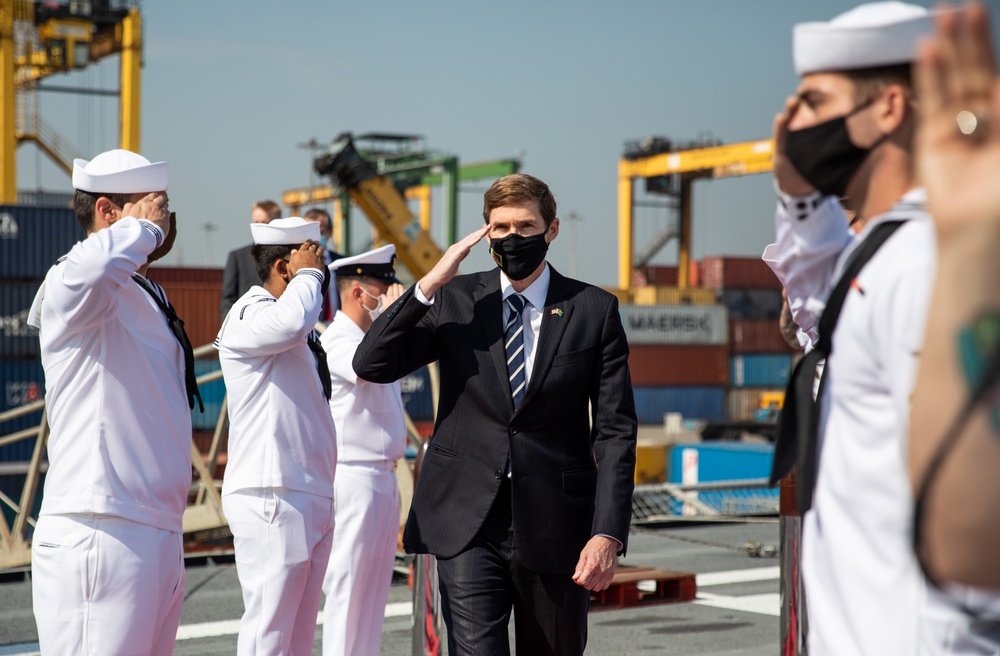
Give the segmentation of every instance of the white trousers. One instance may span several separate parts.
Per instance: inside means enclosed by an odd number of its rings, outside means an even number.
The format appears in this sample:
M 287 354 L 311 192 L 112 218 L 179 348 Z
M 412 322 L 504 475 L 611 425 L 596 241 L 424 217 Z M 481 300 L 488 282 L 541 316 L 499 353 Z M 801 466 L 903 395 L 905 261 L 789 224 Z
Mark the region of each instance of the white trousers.
M 326 597 L 324 609 L 323 656 L 378 656 L 385 611 L 392 575 L 392 569 L 398 538 L 400 513 L 398 490 L 394 472 L 340 461 L 335 481 L 335 497 L 337 529 L 323 587 Z
M 184 590 L 183 544 L 181 534 L 106 515 L 42 515 L 37 524 L 32 541 L 32 580 L 33 606 L 42 654 L 111 656 L 172 654 L 181 612 Z
M 311 655 L 321 598 L 323 577 L 329 559 L 334 526 L 333 499 L 282 488 L 256 488 L 236 491 L 223 496 L 223 508 L 233 534 L 237 571 L 246 608 L 241 620 L 237 652 L 239 656 L 282 656 Z

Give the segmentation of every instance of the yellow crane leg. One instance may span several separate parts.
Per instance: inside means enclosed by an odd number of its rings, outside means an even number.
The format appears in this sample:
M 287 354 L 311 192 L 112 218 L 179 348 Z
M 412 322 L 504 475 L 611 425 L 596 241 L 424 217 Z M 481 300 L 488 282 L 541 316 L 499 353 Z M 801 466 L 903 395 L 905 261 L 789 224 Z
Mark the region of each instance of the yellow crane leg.
M 691 237 L 692 177 L 682 174 L 681 179 L 679 210 L 679 239 L 678 262 L 678 288 L 682 290 L 687 289 L 689 284 Z
M 618 250 L 619 269 L 618 282 L 618 289 L 627 290 L 631 289 L 633 238 L 633 178 L 626 176 L 620 176 L 618 183 L 618 227 L 619 231 Z
M 0 204 L 15 204 L 17 200 L 16 173 L 15 101 L 14 70 L 14 42 L 13 37 L 14 15 L 14 0 L 0 0 Z
M 140 153 L 141 68 L 142 64 L 142 45 L 141 18 L 137 8 L 132 8 L 122 22 L 121 79 L 120 102 L 120 148 Z

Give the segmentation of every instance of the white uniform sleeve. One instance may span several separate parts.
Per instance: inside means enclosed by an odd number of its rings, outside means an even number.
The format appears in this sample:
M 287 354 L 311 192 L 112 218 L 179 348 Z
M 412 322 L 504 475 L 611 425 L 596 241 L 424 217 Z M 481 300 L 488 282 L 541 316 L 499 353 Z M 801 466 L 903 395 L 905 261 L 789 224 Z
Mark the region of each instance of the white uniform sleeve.
M 148 257 L 164 239 L 161 229 L 149 221 L 127 217 L 118 221 L 108 228 L 95 232 L 74 247 L 46 282 L 45 301 L 64 323 L 78 329 L 103 321 L 134 273 L 147 261 Z
M 821 197 L 818 193 L 807 197 L 790 197 L 779 193 L 779 200 L 776 213 L 776 243 L 767 246 L 762 257 L 785 287 L 793 320 L 812 342 L 818 340 L 818 324 L 834 282 L 832 278 L 841 252 L 853 239 L 845 212 L 834 197 Z
M 257 356 L 272 355 L 283 352 L 303 341 L 315 325 L 322 307 L 322 285 L 324 274 L 320 269 L 307 268 L 299 270 L 289 283 L 281 297 L 275 302 L 259 302 L 232 309 L 221 334 L 221 343 L 230 349 Z

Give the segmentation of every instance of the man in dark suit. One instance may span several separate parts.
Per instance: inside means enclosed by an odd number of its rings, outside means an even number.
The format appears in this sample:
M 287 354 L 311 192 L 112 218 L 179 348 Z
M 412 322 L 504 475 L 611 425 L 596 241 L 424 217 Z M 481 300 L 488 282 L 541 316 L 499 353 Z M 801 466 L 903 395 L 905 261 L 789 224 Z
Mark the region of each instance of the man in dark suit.
M 548 245 L 559 233 L 555 201 L 545 182 L 517 173 L 497 180 L 484 195 L 485 226 L 451 247 L 434 268 L 375 321 L 352 362 L 359 377 L 377 383 L 389 383 L 436 359 L 440 365 L 441 390 L 437 423 L 422 468 L 403 538 L 407 551 L 436 554 L 450 654 L 509 654 L 507 626 L 513 605 L 518 654 L 581 654 L 586 644 L 590 591 L 607 589 L 616 569 L 616 554 L 624 554 L 627 545 L 635 464 L 636 417 L 627 362 L 628 349 L 615 297 L 595 287 L 562 276 L 544 261 Z M 487 234 L 497 270 L 455 277 L 460 263 Z
M 320 243 L 323 249 L 325 264 L 329 266 L 333 262 L 343 257 L 343 255 L 330 248 L 335 245 L 333 220 L 329 213 L 323 208 L 315 207 L 306 212 L 303 216 L 306 221 L 320 222 L 321 236 Z M 340 299 L 337 290 L 336 269 L 329 269 L 331 277 L 328 293 L 324 299 L 323 307 L 320 314 L 319 320 L 323 322 L 330 322 L 340 307 Z
M 246 245 L 229 253 L 224 271 L 222 289 L 220 297 L 220 321 L 224 320 L 233 304 L 245 294 L 251 287 L 261 284 L 251 252 L 251 245 Z M 273 220 L 281 217 L 281 210 L 279 205 L 271 200 L 262 200 L 253 205 L 251 217 L 251 223 L 262 223 L 266 224 Z

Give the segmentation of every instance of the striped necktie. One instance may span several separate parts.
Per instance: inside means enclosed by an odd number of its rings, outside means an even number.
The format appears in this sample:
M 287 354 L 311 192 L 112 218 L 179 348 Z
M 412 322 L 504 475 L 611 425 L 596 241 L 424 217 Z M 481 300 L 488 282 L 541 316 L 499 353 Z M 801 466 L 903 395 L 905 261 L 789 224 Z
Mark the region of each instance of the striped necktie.
M 526 380 L 524 344 L 524 323 L 521 317 L 525 302 L 522 296 L 515 294 L 505 299 L 511 312 L 504 330 L 505 346 L 511 393 L 515 409 L 519 406 L 525 394 Z

